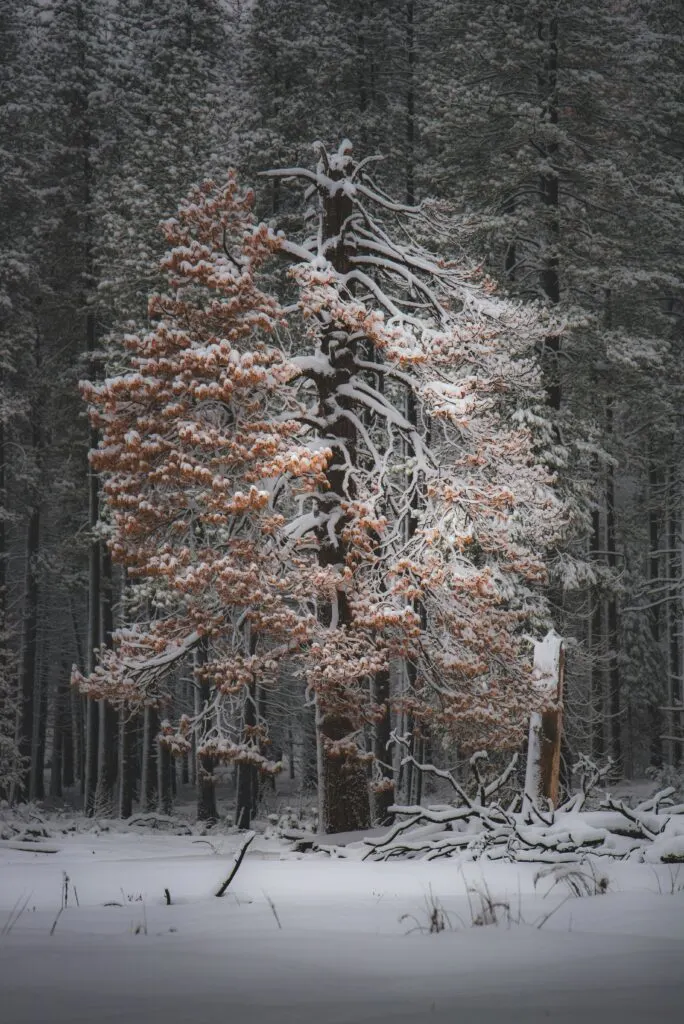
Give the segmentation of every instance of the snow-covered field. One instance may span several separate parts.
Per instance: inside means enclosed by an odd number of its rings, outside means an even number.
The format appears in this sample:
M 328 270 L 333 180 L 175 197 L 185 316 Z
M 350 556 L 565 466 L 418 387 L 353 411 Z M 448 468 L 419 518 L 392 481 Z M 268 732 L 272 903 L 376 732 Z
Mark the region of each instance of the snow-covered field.
M 239 835 L 178 836 L 127 832 L 65 834 L 43 842 L 52 852 L 26 852 L 0 842 L 0 1020 L 5 1024 L 102 1024 L 106 1022 L 186 1024 L 225 1021 L 230 1024 L 361 1024 L 365 1022 L 433 1022 L 437 1024 L 536 1024 L 541 1021 L 636 1024 L 684 1021 L 684 868 L 677 877 L 677 866 L 596 861 L 593 874 L 608 877 L 608 892 L 582 897 L 571 895 L 569 882 L 547 877 L 533 884 L 540 865 L 449 861 L 370 863 L 315 854 L 294 855 L 283 841 L 257 836 L 224 899 L 212 895 L 228 872 Z M 498 907 L 499 924 L 472 925 L 482 913 L 486 887 Z M 445 930 L 430 934 L 429 923 L 435 906 Z M 68 904 L 54 923 L 63 900 L 65 874 L 68 878 Z

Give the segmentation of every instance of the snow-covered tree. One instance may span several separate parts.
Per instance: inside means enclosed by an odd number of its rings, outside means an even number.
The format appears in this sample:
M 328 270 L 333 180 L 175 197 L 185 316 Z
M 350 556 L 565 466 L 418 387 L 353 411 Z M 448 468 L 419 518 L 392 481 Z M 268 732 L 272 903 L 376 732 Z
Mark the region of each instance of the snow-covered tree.
M 100 384 L 82 385 L 103 440 L 92 456 L 94 469 L 105 475 L 104 496 L 111 519 L 110 552 L 136 582 L 136 601 L 150 603 L 154 615 L 146 627 L 119 630 L 115 652 L 102 652 L 99 668 L 87 681 L 75 673 L 85 693 L 135 705 L 164 703 L 169 696 L 167 677 L 172 666 L 193 651 L 199 655 L 194 672 L 199 696 L 197 715 L 182 718 L 177 729 L 165 728 L 165 743 L 177 753 L 188 749 L 194 734 L 200 763 L 199 812 L 202 817 L 216 817 L 212 771 L 217 761 L 256 764 L 265 772 L 278 769 L 260 750 L 261 731 L 255 712 L 254 680 L 272 680 L 278 664 L 274 643 L 295 649 L 307 634 L 307 622 L 296 611 L 296 584 L 278 575 L 270 537 L 279 526 L 266 482 L 287 473 L 295 488 L 310 489 L 318 479 L 327 456 L 289 442 L 301 428 L 287 417 L 296 397 L 285 384 L 292 371 L 268 337 L 282 315 L 276 301 L 259 290 L 254 275 L 278 244 L 263 226 L 255 227 L 250 218 L 251 193 L 241 195 L 232 177 L 222 189 L 206 185 L 194 192 L 164 229 L 171 249 L 163 264 L 171 290 L 150 300 L 153 331 L 124 339 L 130 367 Z
M 519 741 L 534 697 L 524 628 L 544 616 L 545 555 L 568 530 L 562 503 L 554 493 L 548 463 L 553 460 L 551 432 L 543 410 L 545 396 L 532 350 L 549 325 L 537 310 L 496 299 L 489 283 L 463 264 L 438 259 L 413 240 L 430 225 L 425 209 L 394 202 L 371 179 L 367 162 L 355 162 L 349 142 L 330 155 L 320 146 L 317 171 L 293 168 L 271 173 L 282 178 L 300 178 L 320 202 L 315 231 L 298 245 L 284 239 L 281 248 L 299 263 L 293 268 L 313 352 L 292 357 L 306 383 L 300 386 L 311 407 L 306 419 L 316 439 L 334 452 L 326 470 L 328 488 L 286 528 L 301 544 L 313 545 L 319 562 L 337 582 L 319 619 L 324 629 L 307 676 L 317 696 L 322 747 L 323 819 L 330 830 L 361 824 L 363 747 L 357 740 L 364 723 L 382 716 L 374 685 L 397 658 L 407 667 L 408 690 L 391 702 L 408 710 L 416 722 L 434 723 L 456 735 L 465 748 L 488 741 L 497 745 Z M 355 756 L 358 797 L 354 797 L 350 777 Z
M 364 825 L 369 821 L 367 726 L 388 717 L 388 703 L 407 709 L 415 720 L 453 733 L 466 748 L 488 741 L 503 746 L 520 740 L 529 711 L 537 705 L 527 634 L 545 620 L 545 556 L 569 532 L 569 511 L 553 489 L 551 431 L 543 412 L 544 392 L 532 349 L 548 323 L 536 309 L 498 300 L 475 270 L 434 257 L 412 239 L 428 226 L 426 211 L 396 203 L 377 187 L 346 141 L 332 155 L 319 145 L 317 170 L 296 167 L 272 173 L 280 178 L 304 180 L 319 200 L 313 234 L 295 242 L 253 223 L 232 177 L 222 190 L 207 184 L 189 198 L 165 230 L 172 248 L 164 263 L 171 291 L 150 301 L 156 327 L 148 334 L 125 339 L 131 365 L 101 385 L 83 385 L 103 440 L 91 458 L 104 477 L 113 557 L 124 564 L 156 611 L 148 629 L 122 630 L 92 676 L 74 678 L 88 692 L 131 703 L 164 700 L 163 676 L 192 650 L 206 649 L 195 671 L 204 701 L 198 715 L 167 731 L 166 743 L 178 750 L 198 731 L 200 755 L 273 767 L 258 749 L 263 738 L 254 711 L 254 686 L 270 686 L 282 661 L 299 664 L 316 702 L 323 825 L 329 832 Z M 285 313 L 257 286 L 255 274 L 273 252 L 288 260 L 297 301 Z M 397 662 L 408 667 L 409 688 L 390 694 L 390 669 Z M 258 337 L 275 329 L 293 350 L 290 356 Z M 236 714 L 235 693 L 245 709 Z

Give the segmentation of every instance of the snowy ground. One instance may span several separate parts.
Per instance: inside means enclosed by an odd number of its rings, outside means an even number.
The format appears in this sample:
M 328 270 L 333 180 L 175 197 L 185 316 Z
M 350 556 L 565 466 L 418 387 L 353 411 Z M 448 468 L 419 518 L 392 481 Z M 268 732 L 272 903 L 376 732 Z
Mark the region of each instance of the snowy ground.
M 553 1020 L 555 1024 L 678 1022 L 684 1021 L 684 871 L 665 865 L 601 862 L 594 869 L 610 876 L 607 894 L 568 898 L 568 884 L 545 879 L 534 887 L 535 864 L 469 863 L 459 867 L 456 861 L 364 863 L 316 854 L 292 855 L 280 841 L 257 836 L 225 899 L 212 894 L 228 872 L 238 836 L 225 834 L 202 843 L 197 836 L 111 833 L 73 834 L 44 841 L 54 853 L 24 852 L 0 842 L 0 933 L 0 1021 L 4 1024 L 150 1024 L 207 1024 L 221 1019 L 232 1024 L 361 1024 L 365 1022 L 431 1022 L 435 1024 L 532 1024 Z M 482 905 L 477 893 L 466 894 L 466 882 L 511 905 L 498 925 L 471 926 Z M 447 914 L 446 929 L 437 935 L 426 931 L 435 898 Z M 69 902 L 50 935 L 62 898 L 65 872 L 69 879 Z M 27 898 L 26 909 L 10 928 L 12 908 Z M 163 889 L 168 887 L 173 905 L 167 906 Z

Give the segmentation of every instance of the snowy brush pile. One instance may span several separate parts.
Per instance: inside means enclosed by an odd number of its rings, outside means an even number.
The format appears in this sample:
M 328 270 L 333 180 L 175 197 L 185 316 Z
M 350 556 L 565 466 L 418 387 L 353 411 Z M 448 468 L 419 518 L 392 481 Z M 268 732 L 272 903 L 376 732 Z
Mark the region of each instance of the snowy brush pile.
M 395 806 L 391 809 L 397 820 L 382 838 L 367 838 L 345 851 L 345 855 L 383 861 L 395 858 L 420 858 L 428 860 L 459 855 L 468 859 L 479 859 L 542 862 L 575 862 L 590 854 L 618 859 L 684 864 L 684 804 L 673 803 L 674 787 L 667 787 L 633 807 L 607 796 L 600 802 L 598 810 L 586 810 L 585 805 L 591 791 L 610 769 L 610 765 L 600 769 L 584 758 L 577 767 L 584 770 L 581 790 L 556 810 L 543 811 L 524 794 L 520 794 L 506 807 L 495 801 L 490 802 L 510 776 L 515 760 L 501 776 L 488 785 L 480 784 L 476 796 L 470 796 L 449 772 L 427 765 L 416 766 L 422 771 L 448 781 L 459 795 L 458 805 L 414 806 Z

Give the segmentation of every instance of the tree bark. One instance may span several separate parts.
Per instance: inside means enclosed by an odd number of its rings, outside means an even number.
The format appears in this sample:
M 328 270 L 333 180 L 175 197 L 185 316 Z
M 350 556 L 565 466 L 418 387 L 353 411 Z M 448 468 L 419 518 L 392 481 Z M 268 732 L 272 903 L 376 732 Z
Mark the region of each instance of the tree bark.
M 60 678 L 53 705 L 52 731 L 53 735 L 49 795 L 54 798 L 61 798 L 63 794 L 64 760 L 69 743 L 65 726 L 70 717 L 68 677 L 68 669 L 66 664 L 61 665 Z
M 406 201 L 407 205 L 414 205 L 416 200 L 415 185 L 415 34 L 414 18 L 415 14 L 415 5 L 413 0 L 409 0 L 406 4 L 406 41 L 407 63 L 406 114 Z
M 593 605 L 590 634 L 591 670 L 591 740 L 592 758 L 598 763 L 605 755 L 604 730 L 604 685 L 603 654 L 603 598 L 597 591 L 592 593 Z M 599 509 L 595 509 L 592 514 L 593 525 L 591 545 L 592 549 L 592 559 L 597 565 L 602 547 L 601 515 Z
M 31 765 L 34 748 L 34 732 L 36 720 L 37 656 L 37 642 L 39 589 L 37 561 L 40 539 L 40 510 L 35 497 L 34 504 L 30 510 L 26 538 L 25 584 L 21 667 L 21 697 L 22 701 L 19 740 L 20 755 L 26 759 L 21 792 L 22 799 L 29 799 L 32 781 Z
M 119 736 L 119 715 L 106 700 L 99 700 L 98 705 L 97 794 L 96 802 L 101 814 L 105 810 L 114 814 L 117 792 L 117 747 Z M 111 647 L 114 628 L 113 613 L 113 574 L 111 556 L 105 544 L 100 543 L 101 568 L 100 577 L 100 623 L 99 632 L 101 646 Z
M 611 755 L 615 763 L 616 771 L 620 773 L 622 765 L 622 729 L 621 686 L 619 662 L 619 625 L 617 597 L 612 583 L 607 605 L 607 632 L 609 651 L 609 690 Z M 614 468 L 611 463 L 607 469 L 606 494 L 606 537 L 608 566 L 614 574 L 617 566 L 615 519 L 615 487 Z M 606 432 L 609 439 L 613 431 L 613 417 L 612 400 L 609 395 L 606 402 Z
M 140 800 L 142 810 L 146 812 L 154 810 L 157 802 L 157 738 L 159 731 L 159 713 L 154 707 L 145 707 L 143 715 L 143 741 Z
M 356 731 L 356 724 L 349 713 L 339 710 L 324 692 L 317 693 L 317 713 L 319 764 L 322 775 L 319 782 L 322 831 L 329 833 L 349 831 L 365 828 L 370 824 L 370 802 L 366 767 L 354 754 L 338 754 L 333 745 Z M 344 447 L 353 464 L 357 429 L 349 419 L 339 415 L 339 409 L 345 407 L 348 400 L 338 391 L 352 379 L 356 371 L 353 360 L 353 342 L 346 338 L 343 344 L 325 323 L 322 327 L 322 348 L 333 369 L 333 374 L 318 375 L 315 380 L 318 396 L 319 415 L 331 425 L 329 429 L 333 438 L 342 444 L 333 446 L 333 454 L 326 471 L 328 493 L 319 499 L 320 511 L 335 511 L 341 498 L 352 498 L 346 478 Z M 344 238 L 344 226 L 353 209 L 351 198 L 341 189 L 332 195 L 326 192 L 322 194 L 323 209 L 322 228 L 324 239 L 337 241 L 326 251 L 330 262 L 339 273 L 347 273 L 350 266 Z M 318 562 L 323 567 L 334 566 L 342 570 L 345 564 L 346 546 L 342 536 L 344 523 L 342 518 L 336 528 L 333 543 L 325 527 L 318 532 Z M 321 620 L 326 627 L 336 620 L 338 630 L 353 628 L 353 618 L 344 591 L 338 590 L 335 604 L 320 609 Z M 341 180 L 347 172 L 334 166 L 326 171 L 332 180 Z
M 197 817 L 199 821 L 214 822 L 218 820 L 218 812 L 216 800 L 216 781 L 214 773 L 217 763 L 216 759 L 211 755 L 199 752 L 197 756 L 196 767 L 197 807 Z M 197 679 L 195 683 L 198 700 L 200 708 L 211 699 L 211 686 Z M 208 657 L 208 649 L 206 643 L 201 643 L 194 652 L 194 667 L 198 668 L 205 663 Z
M 382 717 L 375 724 L 373 750 L 376 764 L 379 769 L 380 780 L 376 779 L 376 786 L 379 781 L 381 785 L 373 791 L 372 800 L 373 822 L 379 825 L 390 824 L 393 818 L 388 809 L 395 801 L 394 775 L 390 745 L 391 725 L 389 704 L 390 696 L 390 671 L 376 674 L 374 681 L 373 702 L 383 709 Z
M 673 465 L 669 469 L 668 492 L 668 575 L 670 579 L 670 589 L 668 605 L 668 706 L 673 709 L 678 708 L 682 702 L 680 646 L 681 612 L 680 579 L 680 552 L 678 504 L 679 492 L 677 472 Z M 682 762 L 683 743 L 681 738 L 681 711 L 671 710 L 669 714 L 669 760 L 671 765 L 678 767 Z
M 258 779 L 256 766 L 249 763 L 237 763 L 235 825 L 243 829 L 249 829 L 254 814 L 258 793 Z M 243 732 L 245 736 L 249 736 L 249 731 L 257 725 L 257 704 L 255 684 L 251 684 L 245 700 L 243 714 Z
M 660 572 L 660 558 L 658 553 L 661 529 L 658 500 L 658 473 L 655 462 L 655 453 L 652 453 L 649 466 L 649 581 L 652 593 L 656 594 Z M 650 764 L 654 767 L 661 768 L 663 763 L 663 745 L 662 738 L 663 726 L 659 695 L 656 693 L 651 700 L 649 707 L 650 733 Z M 661 643 L 661 610 L 658 600 L 653 600 L 650 612 L 650 625 L 654 646 L 659 652 Z
M 69 788 L 74 785 L 75 777 L 74 767 L 76 762 L 75 755 L 75 750 L 74 701 L 74 695 L 67 683 L 65 690 L 65 705 L 63 711 L 62 728 L 63 740 L 62 763 L 62 789 Z
M 157 760 L 158 778 L 157 782 L 158 796 L 158 812 L 170 816 L 173 811 L 172 783 L 171 779 L 173 768 L 173 759 L 170 751 L 166 744 L 157 740 Z
M 132 815 L 135 784 L 135 771 L 136 767 L 135 748 L 137 736 L 137 721 L 123 709 L 119 712 L 118 733 L 118 806 L 117 810 L 118 816 L 123 819 L 128 818 Z

